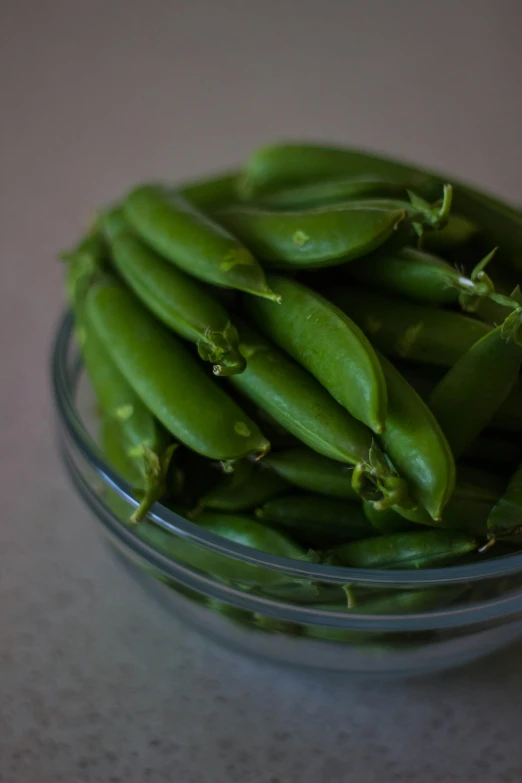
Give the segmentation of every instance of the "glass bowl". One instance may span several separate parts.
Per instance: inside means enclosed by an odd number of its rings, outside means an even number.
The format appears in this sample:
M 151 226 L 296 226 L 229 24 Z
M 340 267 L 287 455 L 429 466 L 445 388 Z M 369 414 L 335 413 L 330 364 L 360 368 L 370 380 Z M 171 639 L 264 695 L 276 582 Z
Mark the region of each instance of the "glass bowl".
M 115 557 L 155 600 L 204 634 L 244 652 L 289 665 L 368 674 L 416 675 L 460 665 L 503 647 L 522 636 L 522 553 L 486 558 L 482 561 L 441 568 L 415 571 L 400 570 L 388 571 L 334 567 L 272 556 L 212 534 L 160 504 L 154 505 L 147 519 L 170 534 L 169 554 L 157 550 L 124 521 L 136 505 L 128 485 L 105 461 L 97 442 L 95 404 L 76 345 L 71 314 L 66 312 L 58 327 L 52 353 L 52 378 L 58 442 L 65 469 L 80 496 L 91 509 L 99 529 Z M 285 582 L 285 586 L 254 590 L 219 578 L 193 565 L 212 553 L 225 565 L 262 567 L 272 582 Z M 347 612 L 338 607 L 346 602 L 346 588 L 354 607 Z

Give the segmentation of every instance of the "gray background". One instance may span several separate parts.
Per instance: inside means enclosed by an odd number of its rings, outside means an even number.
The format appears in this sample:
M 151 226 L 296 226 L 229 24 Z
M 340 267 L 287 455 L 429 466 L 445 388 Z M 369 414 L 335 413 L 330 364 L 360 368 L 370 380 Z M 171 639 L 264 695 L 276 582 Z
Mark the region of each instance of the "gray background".
M 140 178 L 193 176 L 235 161 L 260 142 L 280 137 L 310 137 L 371 146 L 443 167 L 521 202 L 522 53 L 520 0 L 314 2 L 190 0 L 186 2 L 119 0 L 3 0 L 0 4 L 0 245 L 2 362 L 1 366 L 0 685 L 0 777 L 8 781 L 175 781 L 181 783 L 301 783 L 411 781 L 521 781 L 520 708 L 522 689 L 521 646 L 464 670 L 413 683 L 364 682 L 281 671 L 249 661 L 212 646 L 150 605 L 107 557 L 87 513 L 65 480 L 52 443 L 47 363 L 51 333 L 62 304 L 61 269 L 54 259 L 57 251 L 72 242 L 98 206 Z

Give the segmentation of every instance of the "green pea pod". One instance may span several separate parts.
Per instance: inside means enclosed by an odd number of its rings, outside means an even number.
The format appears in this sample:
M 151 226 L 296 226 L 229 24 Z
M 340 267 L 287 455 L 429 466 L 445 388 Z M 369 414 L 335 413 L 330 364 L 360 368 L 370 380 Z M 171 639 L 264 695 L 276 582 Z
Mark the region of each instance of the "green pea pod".
M 428 530 L 399 533 L 346 543 L 331 549 L 332 555 L 345 566 L 357 568 L 392 569 L 411 569 L 430 568 L 448 564 L 477 548 L 477 542 L 474 536 L 442 530 Z
M 232 207 L 215 213 L 216 220 L 249 246 L 257 256 L 270 266 L 281 269 L 310 269 L 333 266 L 364 256 L 378 248 L 399 233 L 405 245 L 410 228 L 405 221 L 407 214 L 403 209 L 377 208 L 360 205 L 347 204 L 337 207 L 328 207 L 305 211 L 273 211 L 247 206 Z M 404 238 L 401 230 L 405 229 Z
M 248 159 L 237 187 L 244 199 L 254 198 L 287 187 L 344 176 L 349 177 L 376 177 L 387 180 L 400 181 L 426 198 L 435 198 L 442 184 L 449 180 L 446 175 L 424 169 L 415 165 L 359 150 L 316 144 L 303 144 L 299 142 L 267 146 L 256 150 Z M 456 213 L 478 227 L 492 245 L 499 245 L 512 255 L 515 267 L 519 261 L 522 242 L 522 215 L 520 211 L 498 199 L 460 182 L 454 182 L 453 207 Z M 441 235 L 433 233 L 430 238 Z
M 430 406 L 444 431 L 455 456 L 459 457 L 488 424 L 499 409 L 517 380 L 522 361 L 522 348 L 511 338 L 506 339 L 505 327 L 498 327 L 479 340 L 461 357 L 436 386 L 430 397 Z
M 266 452 L 270 445 L 258 428 L 223 390 L 209 378 L 181 344 L 149 314 L 132 293 L 119 283 L 111 280 L 104 280 L 90 290 L 87 300 L 88 314 L 94 328 L 123 375 L 151 411 L 176 438 L 197 452 L 212 459 L 235 459 L 249 454 Z
M 363 510 L 366 517 L 371 524 L 375 531 L 385 535 L 402 532 L 407 532 L 415 528 L 415 523 L 409 521 L 392 509 L 387 509 L 383 511 L 376 510 L 374 504 L 368 501 L 363 501 Z
M 348 201 L 374 197 L 401 197 L 406 195 L 406 187 L 399 182 L 382 181 L 376 178 L 334 178 L 324 181 L 304 183 L 296 187 L 284 188 L 269 194 L 257 201 L 256 205 L 270 209 L 294 210 L 314 208 L 335 204 L 341 204 Z
M 244 358 L 239 354 L 237 332 L 224 308 L 203 285 L 171 265 L 134 235 L 128 228 L 121 209 L 115 209 L 103 216 L 103 224 L 111 249 L 113 261 L 118 271 L 137 296 L 164 324 L 186 339 L 197 344 L 200 357 L 214 364 L 214 375 L 227 375 L 242 371 L 245 365 Z
M 500 538 L 505 536 L 522 534 L 522 464 L 517 469 L 511 478 L 507 487 L 504 493 L 499 499 L 492 509 L 487 521 L 487 526 L 491 536 Z
M 436 179 L 416 167 L 357 150 L 317 144 L 305 144 L 298 142 L 265 146 L 255 151 L 247 160 L 237 188 L 244 199 L 258 198 L 264 194 L 271 193 L 286 187 L 295 187 L 338 177 L 379 177 L 386 180 L 399 181 L 411 188 L 425 194 L 426 187 L 435 190 L 440 184 L 440 178 Z
M 231 584 L 247 587 L 273 587 L 287 585 L 300 585 L 303 580 L 296 579 L 283 573 L 236 559 L 207 548 L 182 537 L 174 535 L 151 523 L 145 523 L 137 528 L 138 535 L 149 544 L 165 554 Z M 206 531 L 222 537 L 228 540 L 263 552 L 304 562 L 313 562 L 315 558 L 314 554 L 306 551 L 286 535 L 266 527 L 247 517 L 234 515 L 205 512 L 198 517 L 197 524 Z
M 435 304 L 453 304 L 458 302 L 461 291 L 469 297 L 488 297 L 491 290 L 490 285 L 484 281 L 467 277 L 453 266 L 437 256 L 411 248 L 404 248 L 393 254 L 376 254 L 365 259 L 346 266 L 346 273 L 371 286 L 382 289 L 386 292 L 392 292 L 417 302 Z
M 244 303 L 260 328 L 312 374 L 329 392 L 336 401 L 376 433 L 382 432 L 386 415 L 387 403 L 386 384 L 381 366 L 373 348 L 359 327 L 338 308 L 311 289 L 291 279 L 276 275 L 269 275 L 269 285 L 282 299 L 281 306 L 262 300 Z
M 297 448 L 269 454 L 263 462 L 268 465 L 279 475 L 287 481 L 302 489 L 328 496 L 353 500 L 358 497 L 351 484 L 351 476 L 346 464 L 332 460 L 306 448 Z
M 131 521 L 138 522 L 143 519 L 152 505 L 165 493 L 169 466 L 176 444 L 172 444 L 172 438 L 138 396 L 116 365 L 92 327 L 87 330 L 84 325 L 82 352 L 86 371 L 105 418 L 116 422 L 123 438 L 129 459 L 133 461 L 142 476 L 142 483 L 131 485 L 139 490 L 140 505 L 132 515 Z
M 244 394 L 265 410 L 279 423 L 304 443 L 317 452 L 332 459 L 360 467 L 359 472 L 384 495 L 402 501 L 407 494 L 404 483 L 394 473 L 376 448 L 370 431 L 341 407 L 315 379 L 291 359 L 253 331 L 245 323 L 238 323 L 241 350 L 247 361 L 247 368 L 243 373 L 230 378 L 231 383 Z
M 361 603 L 354 606 L 347 606 L 345 602 L 340 602 L 336 605 L 332 604 L 318 605 L 313 608 L 359 615 L 399 615 L 420 613 L 445 607 L 461 594 L 461 588 L 449 587 L 431 587 L 414 590 L 393 591 L 368 598 Z M 309 637 L 334 642 L 357 643 L 367 643 L 393 641 L 390 632 L 366 632 L 345 630 L 339 627 L 318 626 L 306 626 L 305 635 Z
M 86 371 L 99 404 L 105 418 L 118 422 L 129 460 L 133 461 L 142 478 L 141 484 L 133 484 L 138 491 L 136 495 L 141 501 L 131 517 L 131 522 L 139 522 L 147 513 L 150 508 L 165 492 L 169 465 L 175 447 L 170 436 L 144 404 L 113 361 L 92 325 L 85 304 L 85 298 L 91 286 L 95 267 L 78 256 L 68 262 L 67 287 L 75 315 L 75 328 Z
M 195 207 L 205 212 L 221 208 L 237 201 L 237 180 L 240 173 L 236 171 L 228 171 L 211 177 L 183 183 L 175 189 Z
M 232 474 L 221 477 L 221 481 L 210 491 L 200 498 L 199 507 L 231 512 L 239 512 L 251 510 L 273 497 L 285 491 L 290 485 L 273 471 L 262 466 L 257 466 L 249 461 L 243 461 L 242 465 Z
M 126 217 L 133 229 L 160 254 L 189 274 L 213 285 L 242 290 L 252 294 L 277 300 L 266 284 L 264 272 L 249 250 L 224 229 L 194 207 L 182 196 L 155 185 L 144 185 L 133 190 L 126 198 L 123 205 Z
M 465 315 L 386 297 L 374 291 L 353 286 L 348 287 L 329 286 L 323 290 L 323 294 L 349 315 L 361 328 L 374 345 L 386 354 L 392 357 L 448 367 L 452 366 L 473 344 L 492 329 L 488 325 Z
M 270 500 L 255 512 L 259 520 L 285 530 L 298 540 L 315 549 L 320 549 L 353 540 L 369 537 L 376 532 L 365 516 L 359 503 L 350 503 L 342 499 L 325 497 L 321 495 L 300 494 L 298 495 L 286 495 Z
M 388 388 L 388 412 L 385 429 L 380 438 L 381 444 L 401 475 L 407 480 L 412 497 L 425 508 L 434 519 L 440 518 L 444 507 L 451 496 L 455 485 L 455 463 L 447 440 L 432 413 L 421 398 L 389 361 L 380 357 Z

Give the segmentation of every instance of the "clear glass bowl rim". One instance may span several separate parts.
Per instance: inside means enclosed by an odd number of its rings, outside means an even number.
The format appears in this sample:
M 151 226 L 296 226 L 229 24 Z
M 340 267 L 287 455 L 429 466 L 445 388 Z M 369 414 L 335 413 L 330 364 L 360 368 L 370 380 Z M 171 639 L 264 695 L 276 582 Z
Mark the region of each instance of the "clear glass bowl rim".
M 151 510 L 151 518 L 165 529 L 224 555 L 310 581 L 346 584 L 354 582 L 374 586 L 400 586 L 406 588 L 455 585 L 515 575 L 522 571 L 522 552 L 476 563 L 415 571 L 346 568 L 298 561 L 265 553 L 211 534 L 157 502 Z M 312 605 L 285 604 L 237 590 L 199 575 L 195 580 L 215 587 L 215 596 L 237 605 L 302 622 L 305 616 L 314 617 L 313 622 L 322 625 L 321 616 L 328 618 L 328 625 L 345 625 L 350 618 L 350 628 L 367 629 L 397 630 L 397 620 L 401 630 L 411 629 L 460 627 L 522 611 L 522 589 L 514 591 L 507 597 L 417 614 L 381 616 L 314 610 Z M 88 464 L 131 505 L 136 505 L 130 488 L 104 460 L 100 449 L 89 433 L 78 411 L 75 394 L 82 366 L 79 354 L 72 372 L 68 358 L 74 335 L 74 324 L 71 310 L 66 310 L 59 321 L 52 345 L 51 364 L 51 379 L 55 411 L 62 431 Z M 153 549 L 142 541 L 128 526 L 124 525 L 93 492 L 80 487 L 81 480 L 73 475 L 74 470 L 69 464 L 68 471 L 75 485 L 98 518 L 125 547 L 130 546 L 138 556 L 167 575 L 173 576 L 171 566 L 187 574 L 191 569 Z M 424 617 L 427 622 L 419 624 L 419 619 Z M 289 611 L 280 611 L 286 606 Z

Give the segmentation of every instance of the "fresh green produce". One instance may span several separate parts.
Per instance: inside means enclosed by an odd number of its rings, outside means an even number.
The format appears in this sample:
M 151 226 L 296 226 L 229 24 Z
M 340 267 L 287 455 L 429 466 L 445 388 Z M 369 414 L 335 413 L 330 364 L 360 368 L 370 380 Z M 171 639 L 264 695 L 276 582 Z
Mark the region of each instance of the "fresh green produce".
M 511 330 L 506 319 L 505 324 L 494 329 L 475 343 L 464 353 L 437 385 L 430 396 L 429 404 L 444 431 L 456 458 L 460 457 L 465 450 L 490 422 L 499 410 L 517 381 L 522 361 L 522 339 L 518 334 L 518 322 Z
M 102 218 L 114 265 L 122 277 L 133 291 L 160 321 L 184 338 L 197 344 L 200 357 L 215 364 L 213 370 L 216 375 L 228 375 L 243 371 L 245 363 L 239 352 L 237 332 L 224 308 L 206 287 L 166 261 L 152 249 L 145 245 L 128 228 L 121 209 L 114 209 Z
M 215 213 L 216 220 L 250 247 L 267 265 L 282 269 L 310 269 L 339 265 L 367 255 L 392 240 L 394 245 L 406 243 L 414 232 L 422 232 L 424 227 L 437 228 L 447 221 L 451 199 L 451 191 L 447 190 L 441 205 L 432 206 L 422 200 L 411 195 L 412 202 L 394 199 L 368 199 L 306 210 L 286 211 L 263 209 L 259 207 L 236 205 Z
M 390 467 L 374 442 L 370 431 L 341 407 L 315 379 L 296 363 L 242 323 L 238 324 L 241 350 L 247 361 L 246 371 L 229 379 L 234 386 L 261 407 L 268 411 L 272 417 L 305 444 L 324 456 L 358 467 L 351 478 L 354 489 L 359 492 L 363 478 L 385 497 L 378 500 L 387 505 L 401 504 L 408 497 L 405 484 Z
M 447 262 L 437 256 L 416 249 L 405 247 L 393 254 L 378 253 L 346 267 L 346 273 L 367 284 L 387 292 L 391 292 L 414 301 L 440 305 L 460 303 L 466 309 L 475 309 L 484 297 L 488 297 L 494 288 L 483 270 L 491 258 L 492 253 L 476 266 L 469 278 Z
M 488 325 L 469 316 L 421 304 L 398 300 L 355 285 L 349 287 L 329 285 L 322 293 L 342 310 L 360 326 L 372 344 L 388 355 L 397 359 L 450 367 L 479 339 L 492 329 Z
M 475 564 L 518 551 L 522 536 L 522 397 L 520 375 L 522 363 L 522 213 L 500 200 L 439 173 L 363 151 L 292 142 L 258 149 L 238 169 L 179 184 L 138 184 L 113 205 L 100 206 L 96 219 L 74 248 L 63 254 L 67 291 L 83 365 L 96 398 L 101 422 L 101 450 L 108 466 L 103 497 L 126 537 L 137 537 L 204 583 L 220 582 L 221 596 L 204 598 L 208 609 L 225 614 L 234 622 L 260 631 L 352 643 L 372 643 L 372 634 L 304 623 L 300 625 L 277 616 L 277 605 L 301 604 L 309 612 L 325 610 L 380 615 L 435 611 L 455 599 L 455 585 L 409 589 L 391 576 L 372 577 L 371 570 L 434 569 Z M 236 593 L 254 592 L 267 611 L 244 610 Z M 287 558 L 296 565 L 271 568 L 265 555 Z M 242 558 L 227 555 L 227 541 L 247 547 Z M 186 530 L 168 514 L 162 521 L 162 505 L 188 520 Z M 208 546 L 193 540 L 198 528 Z M 168 586 L 178 589 L 176 580 L 164 574 Z M 378 640 L 392 643 L 386 632 Z
M 383 431 L 387 408 L 387 393 L 385 377 L 379 360 L 373 348 L 359 327 L 340 310 L 311 289 L 291 279 L 271 274 L 268 279 L 271 287 L 282 299 L 282 304 L 259 301 L 245 303 L 256 322 L 274 341 L 312 374 L 327 390 L 338 403 L 344 407 L 356 418 L 378 433 Z M 344 361 L 337 361 L 341 355 Z
M 306 448 L 289 449 L 269 454 L 264 460 L 276 473 L 289 482 L 302 489 L 329 496 L 353 500 L 358 497 L 351 485 L 349 469 L 345 463 L 332 460 Z
M 351 542 L 334 547 L 331 551 L 333 557 L 345 565 L 358 568 L 395 569 L 408 569 L 431 568 L 456 560 L 477 548 L 477 540 L 472 536 L 462 533 L 439 530 L 421 530 L 387 535 Z
M 232 459 L 267 451 L 270 445 L 256 425 L 217 384 L 212 382 L 180 343 L 158 323 L 122 284 L 108 279 L 92 287 L 87 296 L 87 312 L 98 336 L 128 382 L 152 412 L 177 439 L 199 453 L 212 459 Z
M 143 185 L 129 193 L 123 204 L 126 218 L 139 235 L 159 253 L 187 273 L 207 283 L 237 289 L 278 301 L 276 296 L 268 288 L 263 271 L 251 252 L 232 235 L 201 212 L 182 196 L 153 185 Z

